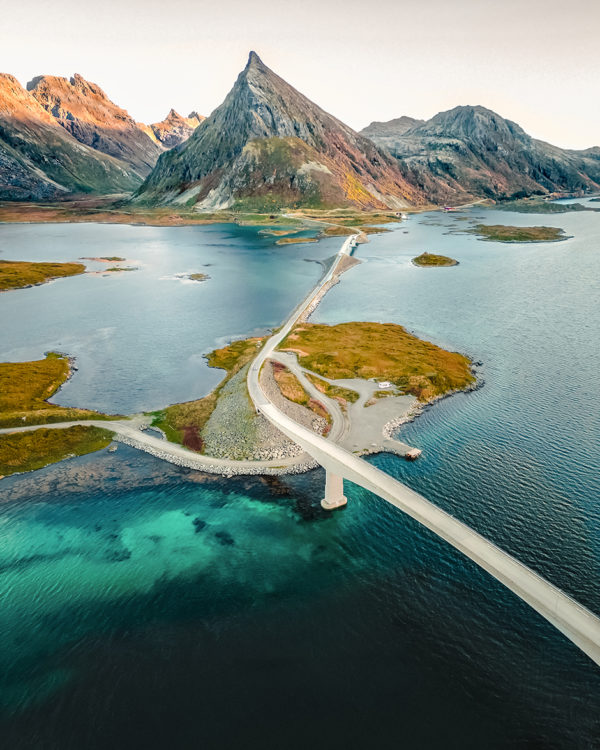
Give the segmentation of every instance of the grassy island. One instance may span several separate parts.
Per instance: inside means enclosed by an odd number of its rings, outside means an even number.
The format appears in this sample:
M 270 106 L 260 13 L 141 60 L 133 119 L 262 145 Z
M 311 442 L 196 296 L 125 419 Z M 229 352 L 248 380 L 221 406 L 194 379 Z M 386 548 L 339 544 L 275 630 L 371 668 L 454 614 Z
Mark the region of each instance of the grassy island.
M 35 285 L 39 285 L 54 279 L 85 273 L 85 265 L 78 263 L 55 263 L 0 260 L 0 291 L 29 287 Z
M 494 241 L 510 243 L 545 242 L 559 241 L 567 238 L 565 231 L 559 228 L 543 226 L 525 227 L 521 227 L 501 225 L 488 225 L 478 224 L 471 229 L 467 230 L 470 233 L 475 234 L 481 239 L 489 241 Z
M 458 261 L 446 256 L 427 253 L 429 252 L 423 252 L 420 256 L 413 258 L 412 263 L 415 265 L 422 267 L 449 267 L 458 265 Z
M 296 352 L 301 365 L 317 374 L 331 379 L 354 378 L 388 380 L 395 384 L 402 392 L 416 396 L 420 401 L 425 402 L 451 391 L 465 389 L 475 382 L 468 358 L 458 353 L 447 351 L 431 343 L 417 338 L 398 325 L 364 322 L 351 322 L 332 326 L 306 323 L 296 326 L 281 344 L 281 349 Z
M 194 281 L 201 282 L 206 280 L 210 278 L 207 274 L 202 273 L 198 272 L 199 273 L 195 273 L 189 274 L 188 279 Z
M 70 376 L 71 367 L 67 356 L 49 352 L 44 360 L 14 363 L 0 363 L 0 428 L 18 427 L 84 420 L 104 420 L 115 418 L 89 410 L 58 406 L 47 401 Z M 0 435 L 0 476 L 37 469 L 72 455 L 80 455 L 101 449 L 111 442 L 112 435 L 109 431 L 90 426 L 81 425 L 62 429 L 39 429 L 28 432 Z
M 40 428 L 35 431 L 0 435 L 0 476 L 7 476 L 14 473 L 32 471 L 73 456 L 87 454 L 107 447 L 112 442 L 112 435 L 110 431 L 92 426 L 81 425 L 62 429 L 54 429 Z
M 58 406 L 47 401 L 71 375 L 71 366 L 68 358 L 62 354 L 51 352 L 42 360 L 13 363 L 0 363 L 0 428 L 69 421 L 92 419 L 110 419 L 119 418 L 84 409 Z
M 282 237 L 276 241 L 276 245 L 281 245 L 298 244 L 311 243 L 318 242 L 319 238 L 317 237 L 289 237 L 285 236 L 287 237 Z

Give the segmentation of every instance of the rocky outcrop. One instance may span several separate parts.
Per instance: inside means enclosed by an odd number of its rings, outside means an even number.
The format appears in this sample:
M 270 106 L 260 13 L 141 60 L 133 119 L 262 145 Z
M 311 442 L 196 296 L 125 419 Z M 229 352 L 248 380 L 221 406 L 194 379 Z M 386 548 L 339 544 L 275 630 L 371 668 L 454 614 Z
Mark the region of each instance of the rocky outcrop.
M 164 150 L 164 146 L 148 133 L 146 126 L 138 124 L 126 111 L 112 102 L 98 85 L 87 81 L 76 73 L 71 79 L 46 75 L 36 77 L 27 84 L 27 89 L 35 99 L 56 121 L 64 129 L 78 141 L 100 152 L 111 156 L 125 163 L 141 178 L 147 176 Z
M 140 179 L 127 164 L 80 143 L 62 127 L 52 115 L 11 75 L 0 73 L 0 200 L 41 200 L 54 198 L 70 193 L 102 193 L 129 192 L 139 185 Z
M 329 207 L 342 205 L 369 208 L 401 207 L 426 202 L 422 191 L 413 184 L 397 162 L 370 141 L 319 108 L 264 65 L 256 53 L 251 53 L 247 64 L 223 103 L 195 131 L 186 142 L 160 157 L 158 163 L 137 194 L 136 200 L 156 204 L 183 203 L 205 209 L 240 207 L 268 209 L 286 206 L 302 206 Z
M 433 201 L 438 203 L 463 201 L 478 198 L 504 199 L 559 192 L 580 193 L 598 189 L 600 182 L 600 163 L 595 155 L 595 149 L 580 152 L 564 150 L 533 138 L 518 125 L 481 106 L 461 106 L 438 114 L 428 121 L 407 129 L 394 127 L 394 121 L 370 127 L 362 131 L 396 157 Z
M 198 125 L 207 118 L 195 112 L 190 113 L 187 118 L 180 115 L 172 108 L 166 118 L 162 121 L 149 126 L 152 132 L 154 139 L 161 144 L 164 148 L 169 149 L 179 145 L 188 139 Z
M 378 139 L 378 142 L 388 139 L 392 141 L 405 133 L 409 130 L 425 122 L 426 121 L 406 116 L 401 117 L 385 122 L 375 121 L 361 131 L 361 134 L 373 140 Z

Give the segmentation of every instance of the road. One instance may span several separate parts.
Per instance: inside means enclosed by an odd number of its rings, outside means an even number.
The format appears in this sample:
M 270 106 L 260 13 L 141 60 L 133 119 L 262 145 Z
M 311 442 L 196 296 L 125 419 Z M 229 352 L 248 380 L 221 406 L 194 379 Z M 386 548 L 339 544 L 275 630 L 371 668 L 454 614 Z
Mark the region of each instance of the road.
M 327 275 L 290 317 L 283 327 L 267 341 L 249 368 L 247 380 L 248 390 L 256 409 L 292 440 L 298 444 L 329 472 L 343 477 L 374 493 L 410 516 L 461 552 L 513 592 L 553 625 L 600 666 L 600 618 L 543 578 L 460 521 L 442 510 L 409 488 L 339 445 L 298 424 L 277 408 L 263 392 L 260 383 L 260 371 L 262 366 L 332 279 L 343 256 L 348 254 L 356 236 L 347 239 Z

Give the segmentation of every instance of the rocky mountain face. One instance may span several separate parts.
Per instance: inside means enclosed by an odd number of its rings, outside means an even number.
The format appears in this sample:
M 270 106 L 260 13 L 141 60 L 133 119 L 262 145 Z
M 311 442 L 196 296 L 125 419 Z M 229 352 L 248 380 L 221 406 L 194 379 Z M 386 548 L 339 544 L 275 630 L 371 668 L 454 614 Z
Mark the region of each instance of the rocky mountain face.
M 139 185 L 140 178 L 127 164 L 77 141 L 57 121 L 12 75 L 0 74 L 0 200 L 41 200 L 54 198 L 72 192 L 93 192 L 106 193 L 131 191 Z
M 205 118 L 196 112 L 189 113 L 188 117 L 183 117 L 172 108 L 166 118 L 162 121 L 149 126 L 152 132 L 154 139 L 161 144 L 164 148 L 169 149 L 179 145 L 188 139 L 198 125 L 207 118 Z
M 401 117 L 385 122 L 375 121 L 361 131 L 361 134 L 373 140 L 376 138 L 380 141 L 387 139 L 394 140 L 398 137 L 404 135 L 407 131 L 424 123 L 426 121 L 406 116 Z
M 70 79 L 52 76 L 38 76 L 27 84 L 27 89 L 40 105 L 69 133 L 80 142 L 100 152 L 107 154 L 124 162 L 141 178 L 147 176 L 165 148 L 123 109 L 112 102 L 100 87 L 76 74 Z
M 594 156 L 595 148 L 584 152 L 564 150 L 531 137 L 518 125 L 481 106 L 461 106 L 438 114 L 428 121 L 407 129 L 395 128 L 392 121 L 374 129 L 370 126 L 364 131 L 379 145 L 385 148 L 405 166 L 412 178 L 426 193 L 431 200 L 437 203 L 466 201 L 475 198 L 505 199 L 557 192 L 581 193 L 600 188 L 600 162 Z
M 205 210 L 238 207 L 268 209 L 283 206 L 303 206 L 325 207 L 346 205 L 364 208 L 400 207 L 425 201 L 424 195 L 407 177 L 398 163 L 372 143 L 318 107 L 265 66 L 256 53 L 251 53 L 247 64 L 221 106 L 199 125 L 187 141 L 161 156 L 154 170 L 143 184 L 134 200 L 152 203 L 177 203 L 197 206 Z

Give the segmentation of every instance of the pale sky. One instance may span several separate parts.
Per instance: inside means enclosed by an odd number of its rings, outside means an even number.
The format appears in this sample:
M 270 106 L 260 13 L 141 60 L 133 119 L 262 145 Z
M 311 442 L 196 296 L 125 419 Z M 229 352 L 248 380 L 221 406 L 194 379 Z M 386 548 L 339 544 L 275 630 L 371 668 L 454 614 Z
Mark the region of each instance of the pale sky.
M 76 72 L 99 84 L 114 101 L 143 123 L 161 120 L 172 106 L 185 116 L 192 108 L 207 116 L 224 98 L 253 48 L 267 65 L 319 105 L 357 130 L 371 122 L 406 115 L 425 119 L 460 104 L 481 104 L 520 124 L 530 134 L 563 147 L 578 148 L 600 145 L 600 0 L 378 0 L 297 0 L 169 0 L 99 0 L 92 5 L 84 0 L 0 0 L 0 71 L 14 74 L 23 84 L 39 73 L 69 76 Z

